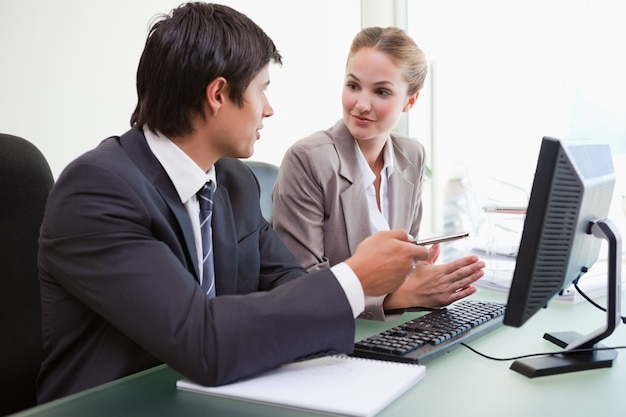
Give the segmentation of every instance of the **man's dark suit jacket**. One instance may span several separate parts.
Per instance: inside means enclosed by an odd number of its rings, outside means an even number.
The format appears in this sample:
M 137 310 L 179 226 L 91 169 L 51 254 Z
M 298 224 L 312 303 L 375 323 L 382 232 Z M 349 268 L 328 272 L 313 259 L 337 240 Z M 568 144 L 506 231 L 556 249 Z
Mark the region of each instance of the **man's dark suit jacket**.
M 217 297 L 208 301 L 198 284 L 198 265 L 193 233 L 189 216 L 168 176 L 150 150 L 140 129 L 132 129 L 124 135 L 106 139 L 96 148 L 71 163 L 60 176 L 50 195 L 41 231 L 39 262 L 45 356 L 38 379 L 38 399 L 43 403 L 165 362 L 186 377 L 205 385 L 219 385 L 252 375 L 287 362 L 335 352 L 351 352 L 354 340 L 354 321 L 351 308 L 341 287 L 329 270 L 307 274 L 262 217 L 259 205 L 259 186 L 251 172 L 240 160 L 224 158 L 216 163 L 217 187 L 212 225 L 213 229 Z

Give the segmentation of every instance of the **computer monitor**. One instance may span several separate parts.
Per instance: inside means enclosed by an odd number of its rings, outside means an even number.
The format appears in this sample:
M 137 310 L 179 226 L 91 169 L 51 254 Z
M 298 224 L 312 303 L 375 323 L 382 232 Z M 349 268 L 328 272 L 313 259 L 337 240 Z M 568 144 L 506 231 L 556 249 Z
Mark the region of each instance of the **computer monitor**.
M 620 316 L 621 250 L 621 237 L 616 227 L 607 217 L 611 203 L 615 179 L 610 147 L 605 144 L 577 141 L 569 142 L 545 136 L 542 140 L 512 281 L 503 322 L 509 326 L 521 326 L 562 291 L 583 275 L 597 261 L 603 238 L 608 242 L 607 307 L 607 324 L 589 335 L 581 335 L 575 332 L 545 333 L 544 338 L 564 348 L 559 354 L 516 360 L 510 368 L 529 377 L 534 377 L 601 367 L 610 367 L 617 354 L 614 350 L 597 349 L 599 341 L 610 335 L 619 323 Z

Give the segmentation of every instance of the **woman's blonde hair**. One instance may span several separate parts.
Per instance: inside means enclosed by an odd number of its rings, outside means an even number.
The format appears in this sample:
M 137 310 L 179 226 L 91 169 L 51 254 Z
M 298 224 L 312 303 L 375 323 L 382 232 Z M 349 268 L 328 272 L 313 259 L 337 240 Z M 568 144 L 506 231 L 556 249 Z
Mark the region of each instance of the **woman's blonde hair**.
M 369 27 L 361 30 L 354 38 L 351 46 L 348 59 L 362 48 L 370 47 L 380 51 L 387 55 L 395 64 L 402 69 L 405 81 L 408 83 L 408 94 L 411 95 L 419 91 L 423 86 L 427 73 L 427 61 L 424 53 L 410 36 L 406 32 L 399 28 L 395 27 Z

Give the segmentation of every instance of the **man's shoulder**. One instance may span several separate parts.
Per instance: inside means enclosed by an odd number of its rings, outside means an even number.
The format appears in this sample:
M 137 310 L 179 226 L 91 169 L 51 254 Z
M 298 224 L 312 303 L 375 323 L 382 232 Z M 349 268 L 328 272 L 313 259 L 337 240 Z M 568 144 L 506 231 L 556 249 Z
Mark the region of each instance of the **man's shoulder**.
M 253 173 L 251 171 L 242 161 L 236 158 L 222 157 L 215 164 L 216 175 L 218 186 L 224 186 L 230 189 L 239 188 L 239 189 L 251 186 L 256 189 L 256 184 Z
M 63 182 L 71 178 L 73 185 L 77 182 L 90 182 L 99 185 L 114 178 L 123 179 L 124 182 L 131 182 L 142 181 L 150 171 L 147 167 L 153 170 L 158 170 L 158 163 L 151 161 L 155 157 L 147 150 L 129 150 L 122 142 L 128 133 L 122 136 L 111 136 L 104 139 L 94 148 L 82 154 L 69 163 L 62 172 L 57 182 Z M 144 145 L 140 143 L 144 136 L 139 132 L 131 130 L 132 135 L 139 135 L 138 139 L 132 136 L 128 142 L 138 142 L 131 146 L 147 147 L 143 139 Z M 142 164 L 146 167 L 141 168 Z
M 103 140 L 95 147 L 83 153 L 70 162 L 65 168 L 62 174 L 74 170 L 79 167 L 86 165 L 99 165 L 119 162 L 121 154 L 123 153 L 118 136 L 112 136 Z

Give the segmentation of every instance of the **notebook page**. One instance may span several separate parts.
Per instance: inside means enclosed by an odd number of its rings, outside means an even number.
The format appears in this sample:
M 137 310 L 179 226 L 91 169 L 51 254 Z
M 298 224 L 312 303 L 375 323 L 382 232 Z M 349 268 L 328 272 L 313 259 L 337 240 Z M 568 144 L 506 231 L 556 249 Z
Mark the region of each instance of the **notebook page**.
M 355 417 L 370 417 L 375 415 L 424 377 L 426 366 L 357 358 L 340 355 L 334 355 L 285 365 L 253 378 L 217 387 L 204 387 L 184 379 L 177 382 L 178 389 L 288 407 Z

